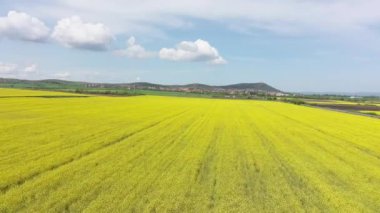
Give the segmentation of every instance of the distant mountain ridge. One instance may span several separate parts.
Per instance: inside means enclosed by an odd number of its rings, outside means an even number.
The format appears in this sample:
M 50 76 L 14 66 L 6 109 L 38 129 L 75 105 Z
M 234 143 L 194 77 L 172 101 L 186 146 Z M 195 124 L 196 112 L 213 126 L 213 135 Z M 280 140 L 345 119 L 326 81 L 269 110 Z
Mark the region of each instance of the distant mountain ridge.
M 267 92 L 274 93 L 281 92 L 281 91 L 267 84 L 262 82 L 258 83 L 241 83 L 228 85 L 216 86 L 209 85 L 205 84 L 196 83 L 181 85 L 169 85 L 157 84 L 146 82 L 122 83 L 97 83 L 74 81 L 61 80 L 55 79 L 33 80 L 12 79 L 8 78 L 0 78 L 0 86 L 9 85 L 7 86 L 13 85 L 17 87 L 22 86 L 26 88 L 30 87 L 35 88 L 62 88 L 60 87 L 67 88 L 75 87 L 84 88 L 98 88 L 130 88 L 132 87 L 146 89 L 162 89 L 201 90 L 215 91 L 226 90 L 245 90 Z
M 281 91 L 265 83 L 259 82 L 261 83 L 242 83 L 229 85 L 223 86 L 221 86 L 221 88 L 230 89 L 253 89 L 265 91 L 276 92 L 281 92 Z

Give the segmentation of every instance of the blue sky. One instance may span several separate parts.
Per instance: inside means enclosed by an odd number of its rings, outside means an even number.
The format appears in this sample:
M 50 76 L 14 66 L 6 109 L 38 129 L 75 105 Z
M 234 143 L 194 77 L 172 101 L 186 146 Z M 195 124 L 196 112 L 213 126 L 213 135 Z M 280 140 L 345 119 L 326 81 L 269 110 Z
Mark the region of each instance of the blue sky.
M 343 92 L 380 92 L 380 14 L 376 8 L 380 8 L 380 2 L 367 0 L 339 0 L 327 1 L 305 0 L 286 0 L 282 1 L 268 0 L 202 1 L 198 0 L 188 1 L 162 0 L 159 5 L 155 1 L 89 0 L 26 1 L 16 0 L 4 0 L 0 6 L 0 77 L 35 79 L 57 78 L 71 80 L 81 80 L 99 82 L 123 82 L 144 81 L 167 84 L 202 83 L 217 85 L 245 82 L 265 82 L 273 86 L 286 91 Z

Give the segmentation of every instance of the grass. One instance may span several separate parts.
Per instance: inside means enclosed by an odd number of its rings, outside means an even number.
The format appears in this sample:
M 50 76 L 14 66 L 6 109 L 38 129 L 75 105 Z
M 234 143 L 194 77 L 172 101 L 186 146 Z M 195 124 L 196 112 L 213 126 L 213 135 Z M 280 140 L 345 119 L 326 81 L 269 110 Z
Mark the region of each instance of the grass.
M 0 212 L 217 212 L 377 212 L 380 207 L 380 120 L 372 118 L 277 102 L 186 98 L 150 96 L 67 98 L 29 98 L 25 96 L 58 96 L 52 93 L 21 90 L 1 90 L 0 96 L 11 95 L 19 98 L 0 98 Z
M 375 115 L 379 115 L 380 117 L 380 111 L 359 111 L 366 114 Z
M 311 104 L 328 105 L 342 104 L 355 105 L 359 104 L 360 103 L 347 101 L 333 100 L 312 100 L 304 99 L 305 102 Z

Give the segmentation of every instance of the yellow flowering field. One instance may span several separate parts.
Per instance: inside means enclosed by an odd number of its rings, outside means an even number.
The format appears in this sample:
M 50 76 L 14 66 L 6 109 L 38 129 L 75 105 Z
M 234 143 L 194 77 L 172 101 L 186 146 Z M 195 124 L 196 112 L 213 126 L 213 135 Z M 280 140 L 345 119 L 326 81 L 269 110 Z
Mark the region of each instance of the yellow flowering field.
M 380 206 L 380 119 L 276 102 L 245 100 L 227 100 L 149 96 L 121 97 L 61 97 L 69 93 L 55 94 L 49 92 L 5 89 L 0 89 L 0 131 L 0 212 L 379 212 Z

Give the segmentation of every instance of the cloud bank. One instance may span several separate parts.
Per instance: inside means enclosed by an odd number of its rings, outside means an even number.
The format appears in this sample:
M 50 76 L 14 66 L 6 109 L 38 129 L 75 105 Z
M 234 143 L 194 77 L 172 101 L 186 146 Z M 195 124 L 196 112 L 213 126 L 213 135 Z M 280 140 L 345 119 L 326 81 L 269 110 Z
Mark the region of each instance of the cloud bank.
M 159 52 L 159 56 L 161 59 L 175 61 L 188 61 L 193 62 L 202 61 L 207 62 L 213 64 L 227 64 L 226 60 L 222 58 L 219 54 L 217 49 L 209 44 L 206 40 L 199 39 L 193 42 L 191 41 L 183 41 L 178 44 L 175 48 L 162 48 Z
M 180 28 L 192 25 L 191 19 L 195 19 L 215 21 L 243 31 L 254 31 L 254 29 L 262 29 L 281 34 L 311 35 L 315 33 L 344 34 L 348 32 L 377 31 L 374 25 L 380 25 L 380 1 L 374 0 L 292 0 L 236 0 L 232 1 L 226 0 L 185 0 L 181 1 L 163 0 L 158 4 L 155 0 L 140 1 L 136 0 L 110 0 L 106 1 L 100 0 L 59 0 L 40 5 L 36 5 L 35 9 L 49 18 L 56 18 L 70 15 L 75 11 L 87 18 L 102 20 L 116 32 L 126 32 L 130 29 L 125 27 L 140 23 L 158 28 L 162 26 Z
M 23 70 L 25 73 L 35 73 L 37 71 L 38 67 L 38 65 L 34 63 L 32 64 L 31 64 L 25 67 Z
M 83 22 L 81 18 L 77 16 L 73 16 L 68 18 L 65 18 L 59 21 L 55 27 L 51 37 L 63 45 L 67 47 L 73 48 L 93 50 L 100 50 L 98 51 L 106 50 L 113 39 L 113 37 L 110 31 L 104 24 L 100 23 L 89 23 Z
M 153 52 L 145 50 L 145 48 L 140 45 L 136 43 L 136 40 L 133 36 L 129 38 L 127 42 L 127 48 L 125 49 L 118 50 L 114 51 L 114 54 L 120 56 L 125 56 L 129 58 L 136 58 L 141 59 L 154 57 L 157 54 Z
M 133 58 L 142 59 L 150 58 L 158 56 L 162 60 L 176 61 L 199 62 L 207 62 L 211 64 L 225 64 L 228 62 L 222 57 L 221 57 L 217 49 L 209 44 L 209 42 L 201 39 L 194 41 L 183 41 L 178 44 L 175 48 L 161 48 L 158 52 L 148 51 L 142 46 L 137 43 L 135 37 L 131 36 L 127 42 L 127 47 L 128 48 L 114 51 L 114 54 L 118 56 L 125 56 L 129 58 Z
M 25 13 L 13 11 L 9 11 L 6 17 L 0 17 L 0 37 L 5 37 L 9 39 L 22 40 L 28 41 L 39 42 L 43 41 L 47 39 L 49 35 L 49 28 L 40 20 Z
M 23 77 L 37 74 L 38 69 L 38 65 L 34 63 L 26 65 L 13 63 L 0 62 L 0 75 L 1 75 L 9 77 Z
M 0 74 L 12 74 L 16 72 L 18 67 L 18 65 L 16 64 L 8 63 L 0 62 Z

